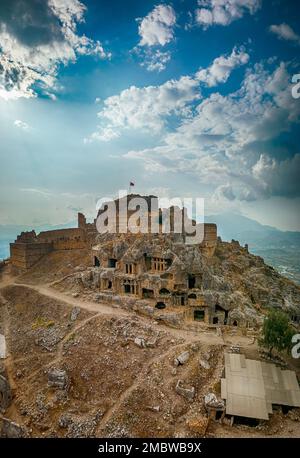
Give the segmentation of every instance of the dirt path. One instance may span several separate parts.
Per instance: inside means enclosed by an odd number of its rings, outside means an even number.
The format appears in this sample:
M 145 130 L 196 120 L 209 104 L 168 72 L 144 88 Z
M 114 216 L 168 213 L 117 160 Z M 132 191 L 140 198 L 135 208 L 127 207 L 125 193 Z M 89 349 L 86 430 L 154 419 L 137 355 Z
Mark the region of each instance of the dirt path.
M 137 316 L 134 312 L 128 311 L 118 307 L 114 307 L 102 302 L 97 303 L 95 302 L 83 300 L 79 298 L 71 297 L 59 291 L 53 289 L 49 286 L 31 285 L 16 282 L 16 277 L 10 277 L 8 274 L 4 281 L 0 281 L 0 290 L 7 286 L 18 286 L 33 290 L 40 294 L 62 302 L 70 306 L 75 306 L 99 314 L 120 317 L 128 317 Z M 222 337 L 217 336 L 214 332 L 210 332 L 202 330 L 198 332 L 181 329 L 173 328 L 161 323 L 160 323 L 158 328 L 166 330 L 170 334 L 177 338 L 182 338 L 188 342 L 199 341 L 210 344 L 224 344 Z M 140 320 L 148 323 L 152 319 L 138 315 Z
M 173 328 L 161 322 L 158 323 L 151 318 L 135 314 L 133 311 L 125 310 L 120 307 L 113 306 L 103 302 L 95 302 L 73 297 L 56 290 L 51 286 L 56 282 L 45 285 L 32 285 L 17 282 L 17 277 L 12 275 L 7 268 L 2 273 L 0 280 L 0 291 L 7 286 L 19 286 L 33 290 L 44 296 L 57 300 L 70 306 L 75 306 L 97 314 L 98 316 L 103 315 L 119 317 L 130 317 L 137 316 L 142 323 L 152 323 L 158 326 L 158 329 L 163 330 L 175 338 L 180 339 L 184 339 L 185 343 L 190 343 L 196 341 L 211 345 L 238 345 L 242 348 L 247 349 L 251 348 L 252 350 L 258 346 L 251 338 L 242 337 L 238 335 L 230 336 L 221 334 L 217 335 L 216 330 L 204 330 L 199 327 L 198 331 L 192 330 Z
M 162 361 L 170 355 L 175 350 L 180 351 L 187 345 L 195 342 L 210 345 L 223 345 L 237 343 L 240 338 L 243 348 L 250 347 L 251 343 L 251 339 L 241 338 L 241 336 L 228 336 L 228 340 L 221 333 L 217 334 L 216 329 L 208 329 L 204 326 L 195 327 L 192 329 L 180 329 L 171 327 L 161 321 L 158 321 L 153 318 L 140 315 L 132 311 L 123 309 L 123 308 L 102 302 L 94 302 L 90 300 L 85 300 L 80 297 L 74 297 L 63 292 L 55 290 L 52 283 L 44 285 L 34 285 L 18 282 L 18 277 L 12 275 L 8 269 L 0 275 L 0 297 L 5 307 L 4 322 L 4 334 L 8 336 L 10 331 L 10 318 L 6 300 L 1 293 L 3 289 L 9 286 L 16 288 L 23 288 L 59 302 L 61 306 L 76 307 L 86 310 L 91 314 L 86 318 L 77 322 L 73 329 L 68 331 L 66 335 L 58 342 L 52 359 L 43 364 L 29 375 L 27 382 L 28 384 L 33 379 L 42 371 L 46 369 L 60 364 L 64 356 L 64 345 L 71 336 L 82 328 L 88 323 L 101 317 L 105 318 L 114 317 L 128 319 L 138 319 L 141 324 L 151 325 L 159 331 L 163 331 L 167 337 L 177 339 L 168 349 L 157 354 L 153 357 L 145 361 L 140 371 L 131 384 L 121 392 L 119 396 L 112 400 L 112 403 L 102 418 L 97 428 L 97 436 L 105 434 L 107 426 L 118 414 L 122 409 L 126 402 L 139 386 L 141 386 L 148 372 L 154 364 Z M 15 362 L 8 348 L 8 357 L 4 362 L 11 387 L 14 389 L 16 385 L 13 375 L 14 371 Z M 22 419 L 14 402 L 13 402 L 7 413 L 10 418 L 18 423 L 22 423 Z
M 98 314 L 122 317 L 127 317 L 138 316 L 142 322 L 153 322 L 153 319 L 139 315 L 136 315 L 134 312 L 125 310 L 119 307 L 115 307 L 103 302 L 95 302 L 73 297 L 56 290 L 52 288 L 52 284 L 56 284 L 56 281 L 43 286 L 39 285 L 32 285 L 17 282 L 18 277 L 12 275 L 9 269 L 3 269 L 0 280 L 0 290 L 5 287 L 10 285 L 17 286 L 21 286 L 35 291 L 41 294 L 64 303 L 70 306 L 75 306 Z M 251 345 L 250 338 L 248 343 L 244 341 L 240 342 L 239 336 L 231 336 L 227 343 L 226 338 L 221 335 L 217 335 L 215 331 L 205 331 L 203 328 L 198 331 L 173 328 L 161 322 L 158 325 L 160 330 L 164 330 L 175 337 L 184 339 L 186 342 L 201 341 L 201 342 L 213 345 L 240 344 L 244 347 Z
M 99 303 L 88 301 L 84 301 L 75 297 L 71 297 L 65 294 L 51 288 L 47 286 L 34 285 L 30 285 L 23 283 L 17 283 L 13 282 L 9 285 L 24 287 L 35 291 L 43 295 L 67 304 L 67 305 L 76 306 L 85 309 L 89 311 L 94 312 L 105 314 L 123 316 L 128 316 L 130 312 L 123 311 L 125 310 L 119 308 L 115 308 L 104 303 Z M 2 287 L 0 284 L 0 290 Z
M 23 287 L 37 292 L 42 295 L 62 302 L 69 306 L 75 306 L 92 312 L 96 312 L 97 316 L 104 315 L 111 315 L 119 317 L 130 317 L 137 316 L 143 322 L 149 323 L 153 319 L 134 314 L 135 312 L 125 310 L 119 307 L 114 307 L 102 302 L 97 303 L 95 302 L 83 300 L 66 295 L 47 286 L 31 285 L 21 283 L 17 283 L 13 280 L 4 284 L 0 283 L 0 290 L 7 286 Z M 212 332 L 201 330 L 199 332 L 182 329 L 173 328 L 161 323 L 159 323 L 158 327 L 165 330 L 176 337 L 185 339 L 187 342 L 200 341 L 211 344 L 224 344 L 223 338 Z M 85 321 L 88 321 L 94 317 L 90 317 Z

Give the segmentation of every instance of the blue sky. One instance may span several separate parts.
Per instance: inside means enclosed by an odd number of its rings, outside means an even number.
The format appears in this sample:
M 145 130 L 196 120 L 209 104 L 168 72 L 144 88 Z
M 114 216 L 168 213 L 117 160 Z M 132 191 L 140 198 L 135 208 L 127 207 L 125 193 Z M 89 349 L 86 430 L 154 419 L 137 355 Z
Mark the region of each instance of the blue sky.
M 265 0 L 181 0 L 170 2 L 132 1 L 124 2 L 76 0 L 11 0 L 0 4 L 0 106 L 1 166 L 0 224 L 57 224 L 73 220 L 78 210 L 84 211 L 91 217 L 95 215 L 95 202 L 99 197 L 115 195 L 119 189 L 126 189 L 130 180 L 134 180 L 136 192 L 173 197 L 205 197 L 206 212 L 210 214 L 226 211 L 240 212 L 261 222 L 283 229 L 300 230 L 299 204 L 300 200 L 299 174 L 300 168 L 299 133 L 300 100 L 292 97 L 292 76 L 300 73 L 299 58 L 300 42 L 299 7 L 295 1 Z

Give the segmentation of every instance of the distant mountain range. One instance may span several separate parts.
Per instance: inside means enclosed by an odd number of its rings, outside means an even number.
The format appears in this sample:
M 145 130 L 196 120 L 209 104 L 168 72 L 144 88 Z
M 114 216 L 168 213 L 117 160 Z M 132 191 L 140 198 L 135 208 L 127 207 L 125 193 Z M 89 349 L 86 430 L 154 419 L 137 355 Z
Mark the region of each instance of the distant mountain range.
M 263 225 L 254 220 L 238 214 L 228 213 L 217 215 L 211 215 L 205 218 L 205 222 L 215 222 L 218 227 L 218 235 L 225 241 L 229 241 L 232 239 L 238 240 L 243 246 L 246 242 L 249 247 L 249 251 L 264 258 L 265 262 L 271 265 L 275 268 L 283 275 L 300 284 L 300 232 L 286 231 L 282 231 L 270 226 Z
M 225 241 L 238 240 L 243 246 L 246 242 L 249 247 L 249 251 L 264 258 L 264 260 L 275 268 L 283 275 L 300 284 L 300 232 L 282 231 L 270 226 L 263 225 L 256 221 L 238 214 L 227 213 L 216 215 L 211 215 L 205 218 L 205 222 L 212 222 L 217 224 L 218 228 L 218 235 Z M 24 231 L 29 231 L 33 229 L 31 226 L 11 225 L 0 225 L 0 259 L 6 259 L 9 255 L 9 243 L 15 240 L 18 234 Z M 46 230 L 52 230 L 73 227 L 77 227 L 77 222 L 73 221 L 65 224 L 53 226 L 49 225 L 38 226 L 34 228 L 37 233 Z

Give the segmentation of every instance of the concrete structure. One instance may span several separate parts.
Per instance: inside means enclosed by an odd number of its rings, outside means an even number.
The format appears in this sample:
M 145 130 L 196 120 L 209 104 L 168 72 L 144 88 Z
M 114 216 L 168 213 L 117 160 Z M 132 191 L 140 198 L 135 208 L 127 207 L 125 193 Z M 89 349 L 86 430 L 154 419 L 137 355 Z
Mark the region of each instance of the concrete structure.
M 282 370 L 273 364 L 263 362 L 255 360 L 246 359 L 244 355 L 225 353 L 225 378 L 221 379 L 221 395 L 222 399 L 226 400 L 226 414 L 233 416 L 238 416 L 259 419 L 268 420 L 273 411 L 271 406 L 275 405 L 280 405 L 292 407 L 300 407 L 300 389 L 295 372 L 288 370 Z

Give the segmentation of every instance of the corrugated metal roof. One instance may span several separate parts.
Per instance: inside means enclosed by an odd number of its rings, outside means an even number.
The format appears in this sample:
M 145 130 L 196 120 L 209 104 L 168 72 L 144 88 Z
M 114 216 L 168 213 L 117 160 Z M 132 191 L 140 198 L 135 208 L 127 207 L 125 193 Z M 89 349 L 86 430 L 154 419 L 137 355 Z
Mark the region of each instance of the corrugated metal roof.
M 255 360 L 246 359 L 244 355 L 225 353 L 225 379 L 221 379 L 221 395 L 222 399 L 226 399 L 226 413 L 230 415 L 235 415 L 267 420 L 272 412 L 272 404 L 277 404 L 295 407 L 300 407 L 300 389 L 295 372 L 288 370 L 282 370 L 278 368 L 273 364 L 263 362 Z

